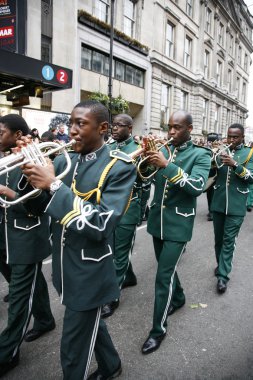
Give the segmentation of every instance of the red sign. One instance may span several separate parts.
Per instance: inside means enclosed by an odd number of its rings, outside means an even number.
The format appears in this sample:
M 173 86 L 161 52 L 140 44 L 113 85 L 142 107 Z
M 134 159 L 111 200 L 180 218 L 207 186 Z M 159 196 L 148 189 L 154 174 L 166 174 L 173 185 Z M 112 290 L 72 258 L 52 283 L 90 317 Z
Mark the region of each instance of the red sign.
M 68 81 L 68 75 L 66 71 L 62 69 L 61 69 L 57 71 L 56 77 L 59 83 L 64 84 L 66 84 Z
M 12 26 L 6 26 L 8 27 L 4 27 L 0 28 L 0 38 L 10 38 L 14 37 L 14 27 Z
M 16 1 L 18 0 L 0 0 L 0 49 L 5 49 L 7 50 L 16 52 L 16 18 L 17 6 Z

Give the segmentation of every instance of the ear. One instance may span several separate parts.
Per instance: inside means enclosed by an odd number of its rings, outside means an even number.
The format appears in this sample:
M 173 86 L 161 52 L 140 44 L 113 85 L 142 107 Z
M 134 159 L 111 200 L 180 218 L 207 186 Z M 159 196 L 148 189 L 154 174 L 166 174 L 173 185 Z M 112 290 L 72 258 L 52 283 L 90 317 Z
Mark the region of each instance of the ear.
M 133 126 L 131 126 L 133 125 L 129 126 L 129 133 L 132 134 L 132 130 Z
M 193 129 L 193 125 L 191 123 L 187 128 L 189 132 L 190 133 L 191 133 Z
M 22 131 L 21 130 L 17 130 L 19 131 L 16 131 L 14 137 L 15 135 L 15 140 L 20 140 L 23 135 Z
M 99 131 L 100 135 L 104 135 L 108 133 L 108 122 L 102 122 L 99 126 Z

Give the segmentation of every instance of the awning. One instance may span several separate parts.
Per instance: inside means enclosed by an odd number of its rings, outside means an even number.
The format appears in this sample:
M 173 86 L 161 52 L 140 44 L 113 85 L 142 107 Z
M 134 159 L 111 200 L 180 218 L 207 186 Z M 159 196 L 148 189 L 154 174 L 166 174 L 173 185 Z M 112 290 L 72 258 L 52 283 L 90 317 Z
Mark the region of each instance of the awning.
M 4 50 L 0 48 L 0 94 L 5 95 L 11 100 L 15 99 L 15 96 L 35 96 L 42 97 L 41 94 L 46 91 L 48 92 L 72 88 L 72 70 L 68 69 L 64 67 L 45 62 L 22 55 Z

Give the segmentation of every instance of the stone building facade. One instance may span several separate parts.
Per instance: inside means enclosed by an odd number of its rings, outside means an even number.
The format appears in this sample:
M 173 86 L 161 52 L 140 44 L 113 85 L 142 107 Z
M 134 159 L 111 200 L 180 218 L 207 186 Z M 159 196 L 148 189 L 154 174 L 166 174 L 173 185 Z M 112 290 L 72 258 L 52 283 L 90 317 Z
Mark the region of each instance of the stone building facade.
M 195 136 L 201 136 L 213 131 L 224 136 L 228 125 L 237 121 L 244 124 L 247 116 L 247 97 L 251 59 L 253 18 L 243 0 L 115 0 L 114 20 L 115 32 L 113 48 L 113 97 L 120 95 L 130 103 L 130 114 L 134 117 L 136 133 L 144 134 L 150 132 L 164 134 L 170 113 L 178 109 L 186 109 L 193 115 Z M 98 91 L 106 94 L 108 90 L 109 56 L 110 48 L 110 20 L 111 0 L 77 0 L 73 1 L 47 0 L 27 0 L 27 44 L 26 55 L 65 66 L 73 70 L 73 85 L 72 89 L 46 95 L 43 100 L 32 99 L 30 107 L 62 112 L 70 112 L 74 104 L 87 98 L 91 92 Z M 6 102 L 0 94 L 0 103 Z

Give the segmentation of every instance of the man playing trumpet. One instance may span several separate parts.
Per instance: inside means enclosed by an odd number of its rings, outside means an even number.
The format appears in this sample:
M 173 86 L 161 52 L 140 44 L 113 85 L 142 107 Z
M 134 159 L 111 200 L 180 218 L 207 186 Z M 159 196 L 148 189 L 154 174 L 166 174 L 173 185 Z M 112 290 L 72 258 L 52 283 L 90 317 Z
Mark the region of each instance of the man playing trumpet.
M 244 146 L 244 127 L 240 124 L 232 124 L 228 129 L 227 136 L 227 140 L 229 147 L 218 152 L 215 157 L 215 161 L 217 165 L 217 175 L 211 207 L 213 214 L 213 220 L 215 239 L 215 251 L 217 266 L 215 270 L 215 274 L 218 280 L 217 285 L 217 291 L 221 294 L 225 292 L 227 288 L 227 284 L 232 267 L 232 261 L 235 248 L 235 243 L 246 212 L 246 204 L 249 191 L 249 184 L 253 183 L 253 159 L 252 155 L 253 149 L 248 147 Z
M 190 139 L 190 135 L 193 128 L 191 115 L 185 111 L 176 111 L 169 119 L 168 139 L 173 138 L 170 148 L 172 156 L 168 161 L 169 154 L 165 148 L 158 152 L 148 151 L 149 163 L 161 169 L 155 174 L 155 190 L 154 197 L 151 203 L 148 221 L 148 232 L 152 235 L 155 253 L 158 264 L 155 285 L 155 298 L 153 318 L 153 325 L 148 337 L 142 347 L 142 354 L 148 354 L 158 349 L 166 334 L 167 326 L 167 317 L 185 304 L 185 296 L 176 271 L 178 264 L 187 242 L 191 240 L 196 208 L 196 197 L 203 192 L 210 168 L 211 156 L 210 150 L 193 144 Z
M 7 268 L 1 268 L 2 274 L 4 269 L 8 272 L 9 293 L 8 326 L 0 333 L 0 377 L 19 364 L 19 348 L 23 340 L 30 341 L 35 340 L 45 333 L 55 328 L 55 322 L 51 310 L 47 285 L 41 269 L 43 259 L 50 255 L 50 241 L 49 220 L 48 216 L 42 214 L 35 216 L 26 210 L 22 202 L 9 208 L 2 208 L 3 216 L 0 226 L 0 256 L 6 251 L 7 261 Z M 5 153 L 16 146 L 17 140 L 29 134 L 29 127 L 23 118 L 15 114 L 10 114 L 0 118 L 0 150 Z M 12 200 L 17 197 L 22 175 L 20 167 L 0 176 L 0 196 Z M 32 312 L 34 319 L 33 329 L 26 334 Z

